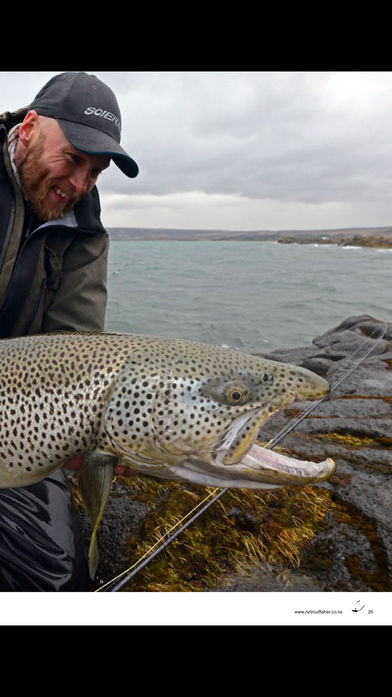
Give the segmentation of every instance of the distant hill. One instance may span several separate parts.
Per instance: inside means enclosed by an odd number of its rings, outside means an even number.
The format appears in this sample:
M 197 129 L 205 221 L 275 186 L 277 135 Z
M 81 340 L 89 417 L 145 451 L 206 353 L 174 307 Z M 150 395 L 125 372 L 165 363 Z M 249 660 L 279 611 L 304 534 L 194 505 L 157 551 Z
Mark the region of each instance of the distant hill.
M 108 228 L 108 232 L 112 240 L 136 240 L 143 241 L 156 240 L 209 241 L 229 240 L 238 241 L 277 241 L 283 243 L 310 243 L 347 245 L 351 244 L 363 246 L 392 247 L 392 226 L 390 227 L 368 227 L 333 229 L 303 230 L 282 230 L 278 231 L 264 230 L 248 230 L 240 231 L 218 230 L 178 229 L 154 228 Z

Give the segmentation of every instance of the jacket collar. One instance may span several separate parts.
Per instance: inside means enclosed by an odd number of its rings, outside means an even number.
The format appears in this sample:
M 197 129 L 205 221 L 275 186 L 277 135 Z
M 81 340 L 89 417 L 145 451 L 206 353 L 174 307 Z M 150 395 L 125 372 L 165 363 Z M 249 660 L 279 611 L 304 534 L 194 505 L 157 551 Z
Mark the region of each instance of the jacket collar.
M 19 137 L 19 130 L 20 124 L 18 124 L 9 131 L 8 136 L 8 149 L 12 168 L 14 175 L 24 196 L 23 187 L 19 175 L 18 171 L 15 164 L 15 151 L 16 147 Z

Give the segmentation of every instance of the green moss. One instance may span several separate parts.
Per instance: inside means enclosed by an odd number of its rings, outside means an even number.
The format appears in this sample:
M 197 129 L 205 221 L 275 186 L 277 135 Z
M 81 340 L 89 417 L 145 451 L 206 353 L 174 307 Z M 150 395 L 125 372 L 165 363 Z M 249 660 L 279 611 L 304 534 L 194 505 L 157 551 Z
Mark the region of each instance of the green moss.
M 301 440 L 314 442 L 319 441 L 335 442 L 337 444 L 341 445 L 350 450 L 355 449 L 359 449 L 363 447 L 379 448 L 392 447 L 392 439 L 385 436 L 366 436 L 359 432 L 358 433 L 350 432 L 341 433 L 336 431 L 329 431 L 325 433 L 300 434 Z
M 223 575 L 233 572 L 244 563 L 267 563 L 279 566 L 298 566 L 302 550 L 318 529 L 330 505 L 330 497 L 327 491 L 310 487 L 299 487 L 274 491 L 231 489 L 163 551 L 123 589 L 129 591 L 203 591 L 215 585 Z M 146 497 L 156 503 L 145 524 L 143 539 L 129 537 L 129 549 L 130 563 L 134 563 L 144 554 L 170 529 L 203 499 L 211 489 L 171 482 L 159 483 L 151 479 L 138 478 L 130 484 L 135 495 L 145 501 Z
M 324 434 L 317 434 L 317 438 L 319 439 L 337 442 L 343 445 L 348 448 L 359 448 L 365 445 L 370 445 L 373 441 L 373 439 L 367 437 L 361 436 L 355 436 L 351 433 L 340 433 L 332 431 Z

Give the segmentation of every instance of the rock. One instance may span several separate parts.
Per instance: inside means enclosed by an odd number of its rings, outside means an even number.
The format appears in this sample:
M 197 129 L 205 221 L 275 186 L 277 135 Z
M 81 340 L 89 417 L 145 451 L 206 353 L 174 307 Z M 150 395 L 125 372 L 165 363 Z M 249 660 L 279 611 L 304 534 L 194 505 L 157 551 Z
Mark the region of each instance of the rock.
M 115 577 L 118 573 L 130 567 L 130 558 L 128 546 L 128 542 L 131 535 L 142 535 L 144 523 L 151 507 L 137 499 L 132 493 L 132 489 L 125 484 L 119 479 L 115 479 L 113 483 L 112 488 L 98 532 L 99 552 L 99 562 L 96 576 L 91 586 L 91 590 L 98 588 L 105 582 Z M 80 502 L 77 493 L 77 477 L 69 471 L 65 470 L 71 487 L 74 491 L 74 497 L 77 505 L 86 547 L 87 550 L 90 541 L 91 531 L 91 526 L 86 513 Z
M 298 572 L 308 576 L 326 591 L 392 591 L 392 362 L 391 358 L 392 325 L 386 325 L 366 315 L 349 318 L 333 329 L 314 339 L 314 355 L 306 347 L 300 360 L 300 349 L 291 350 L 288 357 L 282 352 L 273 352 L 281 360 L 289 360 L 295 355 L 295 363 L 313 370 L 327 379 L 331 386 L 331 398 L 323 403 L 284 438 L 284 447 L 298 457 L 318 460 L 330 456 L 336 460 L 337 471 L 329 481 L 319 485 L 330 489 L 335 507 L 326 517 L 323 528 L 309 544 L 303 555 Z M 299 403 L 292 405 L 268 425 L 260 435 L 262 440 L 268 440 L 288 424 L 293 415 L 307 406 Z M 369 356 L 359 364 L 359 358 L 370 350 Z M 383 339 L 379 338 L 382 327 L 386 329 Z
M 221 587 L 212 589 L 212 592 L 319 592 L 323 592 L 323 587 L 319 585 L 308 575 L 304 575 L 296 571 L 290 571 L 274 568 L 275 567 L 259 564 L 261 565 L 249 567 L 241 573 L 233 574 L 228 584 Z

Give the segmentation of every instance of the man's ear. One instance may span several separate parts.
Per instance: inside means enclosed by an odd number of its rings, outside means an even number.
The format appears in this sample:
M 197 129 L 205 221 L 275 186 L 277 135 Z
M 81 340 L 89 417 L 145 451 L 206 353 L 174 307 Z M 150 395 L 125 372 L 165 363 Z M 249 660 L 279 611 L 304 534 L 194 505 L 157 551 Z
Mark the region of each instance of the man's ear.
M 39 129 L 39 117 L 36 111 L 32 110 L 27 113 L 27 114 L 20 126 L 18 135 L 21 143 L 26 146 L 30 143 L 35 134 Z

